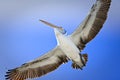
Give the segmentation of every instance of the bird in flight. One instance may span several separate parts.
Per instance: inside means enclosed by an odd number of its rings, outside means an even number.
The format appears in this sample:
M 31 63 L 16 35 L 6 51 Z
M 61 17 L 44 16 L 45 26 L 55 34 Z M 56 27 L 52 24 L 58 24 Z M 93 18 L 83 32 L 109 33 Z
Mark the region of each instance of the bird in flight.
M 66 34 L 66 30 L 62 27 L 54 25 L 46 21 L 42 20 L 39 20 L 54 29 L 55 35 L 57 40 L 57 44 L 55 48 L 53 48 L 53 49 L 42 56 L 30 62 L 24 64 L 19 67 L 12 69 L 7 71 L 5 76 L 6 78 L 6 80 L 22 80 L 35 78 L 40 77 L 58 68 L 60 65 L 69 61 L 72 61 L 72 67 L 75 69 L 80 69 L 82 70 L 84 66 L 85 66 L 88 59 L 88 55 L 86 54 L 81 54 L 82 50 L 85 48 L 86 44 L 94 38 L 98 33 L 102 27 L 107 17 L 107 14 L 110 6 L 111 0 L 97 0 L 95 4 L 94 3 L 89 13 L 82 23 L 78 27 L 73 33 L 69 35 L 64 35 Z

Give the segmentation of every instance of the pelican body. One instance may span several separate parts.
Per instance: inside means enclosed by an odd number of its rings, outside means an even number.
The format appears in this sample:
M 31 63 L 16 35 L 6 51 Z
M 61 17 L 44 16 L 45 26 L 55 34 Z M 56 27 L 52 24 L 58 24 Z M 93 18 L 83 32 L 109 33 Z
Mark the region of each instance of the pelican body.
M 75 64 L 82 69 L 82 67 L 84 64 L 83 60 L 82 62 L 81 60 L 82 60 L 80 55 L 80 51 L 77 47 L 72 41 L 69 36 L 66 36 L 65 33 L 61 33 L 59 30 L 55 29 L 54 30 L 56 37 L 58 45 L 64 53 L 69 59 L 73 61 L 73 63 L 77 63 Z M 64 28 L 62 32 L 66 32 L 64 30 Z
M 88 58 L 87 54 L 81 54 L 81 51 L 85 48 L 86 44 L 94 38 L 98 33 L 102 27 L 107 18 L 107 14 L 111 3 L 111 0 L 96 0 L 96 1 L 95 5 L 94 3 L 89 13 L 85 19 L 72 34 L 68 35 L 66 35 L 66 30 L 63 28 L 52 24 L 46 21 L 42 20 L 40 20 L 40 21 L 53 28 L 54 28 L 55 35 L 57 40 L 57 44 L 55 48 L 54 48 L 50 51 L 43 55 L 39 57 L 38 58 L 24 64 L 19 67 L 12 69 L 7 71 L 5 76 L 7 80 L 23 80 L 31 78 L 35 78 L 40 77 L 50 72 L 55 70 L 56 69 L 62 64 L 67 62 L 71 60 L 72 62 L 72 67 L 75 69 L 81 69 L 85 66 L 88 59 Z

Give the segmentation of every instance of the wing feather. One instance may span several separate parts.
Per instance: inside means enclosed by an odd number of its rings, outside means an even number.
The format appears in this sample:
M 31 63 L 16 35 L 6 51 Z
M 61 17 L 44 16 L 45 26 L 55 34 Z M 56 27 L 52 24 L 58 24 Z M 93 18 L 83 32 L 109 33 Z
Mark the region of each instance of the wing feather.
M 67 58 L 59 47 L 54 48 L 52 51 L 51 51 L 39 58 L 34 60 L 34 61 L 29 62 L 24 64 L 20 67 L 10 70 L 7 71 L 9 72 L 6 72 L 7 76 L 6 74 L 6 79 L 13 80 L 24 80 L 30 78 L 34 78 L 39 77 L 48 73 L 56 69 L 63 63 L 67 62 L 69 59 Z
M 80 50 L 82 50 L 85 46 L 85 44 L 92 40 L 98 33 L 102 27 L 107 17 L 107 14 L 110 6 L 111 0 L 97 0 L 96 2 L 92 7 L 90 12 L 83 22 L 82 23 L 82 24 L 78 26 L 78 27 L 70 36 L 70 37 L 75 44 L 77 45 Z

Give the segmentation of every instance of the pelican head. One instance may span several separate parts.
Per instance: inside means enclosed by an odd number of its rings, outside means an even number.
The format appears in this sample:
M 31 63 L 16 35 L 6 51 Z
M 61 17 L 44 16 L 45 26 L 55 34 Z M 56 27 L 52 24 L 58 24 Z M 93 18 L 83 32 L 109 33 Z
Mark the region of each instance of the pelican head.
M 58 30 L 60 33 L 65 34 L 66 34 L 66 30 L 63 28 L 52 24 L 46 21 L 42 20 L 40 20 L 40 21 L 49 26 Z

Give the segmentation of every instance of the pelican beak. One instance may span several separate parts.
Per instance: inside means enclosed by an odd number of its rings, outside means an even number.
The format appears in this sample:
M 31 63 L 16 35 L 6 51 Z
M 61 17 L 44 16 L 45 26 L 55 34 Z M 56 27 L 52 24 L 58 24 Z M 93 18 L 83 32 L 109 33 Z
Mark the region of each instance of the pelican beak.
M 38 20 L 45 24 L 53 28 L 60 28 L 60 27 L 52 24 L 48 22 L 43 20 Z

